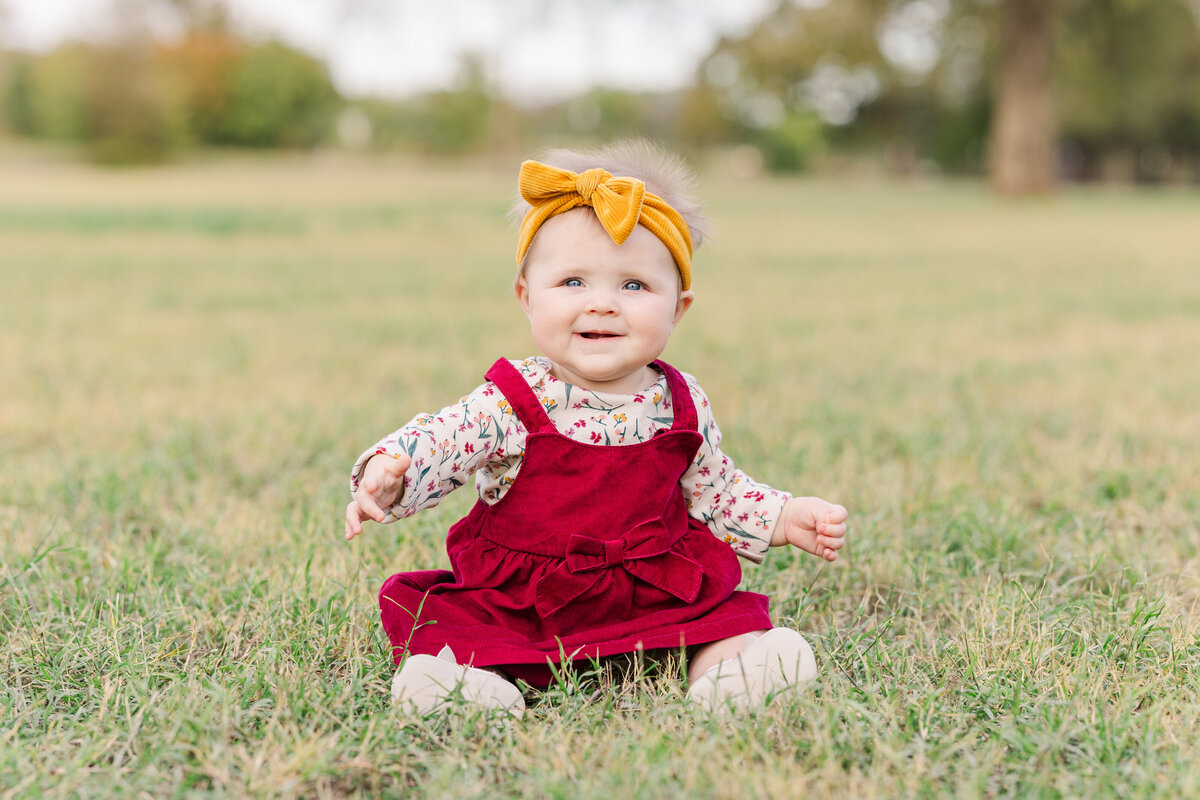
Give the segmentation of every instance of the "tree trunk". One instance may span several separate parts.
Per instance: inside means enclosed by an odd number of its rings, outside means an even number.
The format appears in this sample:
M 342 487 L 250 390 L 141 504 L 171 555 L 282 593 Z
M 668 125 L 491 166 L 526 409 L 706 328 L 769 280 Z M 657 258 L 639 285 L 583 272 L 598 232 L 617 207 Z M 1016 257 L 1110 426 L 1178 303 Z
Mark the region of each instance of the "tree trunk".
M 997 91 L 990 138 L 990 177 L 993 188 L 1001 194 L 1016 195 L 1043 193 L 1053 190 L 1056 178 L 1056 119 L 1052 64 L 1053 0 L 1005 0 L 1003 4 Z

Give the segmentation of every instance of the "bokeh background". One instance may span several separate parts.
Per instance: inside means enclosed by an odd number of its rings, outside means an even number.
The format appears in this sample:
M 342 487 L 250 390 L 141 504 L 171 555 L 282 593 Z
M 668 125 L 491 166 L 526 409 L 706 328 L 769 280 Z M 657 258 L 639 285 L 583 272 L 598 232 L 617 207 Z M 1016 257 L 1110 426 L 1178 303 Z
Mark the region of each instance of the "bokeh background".
M 1192 184 L 1200 180 L 1200 5 L 1194 0 L 859 0 L 644 1 L 526 0 L 393 0 L 41 0 L 35 2 L 0 3 L 0 116 L 8 138 L 66 145 L 83 158 L 114 165 L 185 159 L 210 148 L 317 149 L 508 157 L 542 145 L 644 133 L 693 154 L 724 150 L 740 172 L 877 169 L 904 176 L 988 175 L 998 190 L 1010 193 L 1045 192 L 1060 180 Z

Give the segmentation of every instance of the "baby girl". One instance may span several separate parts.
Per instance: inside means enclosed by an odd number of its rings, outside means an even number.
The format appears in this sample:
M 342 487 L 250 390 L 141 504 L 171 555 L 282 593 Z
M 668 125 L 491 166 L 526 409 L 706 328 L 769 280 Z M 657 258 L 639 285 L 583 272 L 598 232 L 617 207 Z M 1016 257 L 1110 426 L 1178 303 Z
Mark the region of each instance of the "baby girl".
M 361 534 L 364 521 L 389 522 L 431 507 L 474 475 L 479 501 L 448 533 L 447 546 L 452 569 L 403 572 L 386 580 L 380 594 L 381 617 L 399 666 L 391 689 L 396 702 L 425 713 L 453 698 L 521 714 L 525 700 L 515 681 L 546 688 L 557 670 L 611 656 L 666 647 L 687 652 L 687 699 L 708 710 L 758 704 L 774 692 L 813 680 L 817 669 L 810 646 L 797 631 L 772 625 L 766 596 L 739 590 L 740 558 L 759 563 L 772 546 L 792 545 L 831 562 L 845 543 L 847 510 L 817 497 L 795 497 L 750 479 L 724 453 L 708 401 L 697 380 L 658 359 L 693 301 L 691 257 L 705 234 L 703 212 L 687 195 L 690 178 L 681 163 L 643 142 L 623 142 L 591 152 L 551 151 L 542 163 L 527 160 L 520 170 L 521 222 L 515 291 L 540 354 L 523 360 L 498 359 L 482 384 L 451 406 L 418 416 L 362 454 L 352 470 L 353 499 L 346 509 L 346 539 Z

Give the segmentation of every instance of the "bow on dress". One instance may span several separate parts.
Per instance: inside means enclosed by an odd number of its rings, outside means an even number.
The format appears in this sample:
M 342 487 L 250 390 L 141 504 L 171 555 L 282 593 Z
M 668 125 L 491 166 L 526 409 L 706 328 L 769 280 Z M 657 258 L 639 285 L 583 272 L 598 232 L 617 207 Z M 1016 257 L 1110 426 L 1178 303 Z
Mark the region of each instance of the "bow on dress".
M 537 231 L 549 218 L 581 206 L 591 206 L 599 222 L 615 244 L 623 245 L 639 222 L 661 240 L 673 256 L 681 277 L 683 291 L 690 288 L 693 245 L 689 227 L 677 211 L 656 195 L 648 192 L 642 180 L 630 177 L 615 177 L 605 169 L 595 168 L 578 174 L 534 161 L 522 163 L 519 179 L 521 197 L 532 206 L 523 219 L 518 243 L 517 262 L 523 261 Z
M 703 572 L 701 566 L 695 561 L 670 549 L 674 544 L 663 521 L 656 520 L 639 525 L 618 539 L 602 540 L 574 533 L 568 540 L 565 562 L 541 578 L 537 584 L 535 605 L 539 615 L 546 618 L 593 588 L 611 568 L 622 567 L 636 578 L 651 584 L 685 602 L 693 602 L 699 593 Z

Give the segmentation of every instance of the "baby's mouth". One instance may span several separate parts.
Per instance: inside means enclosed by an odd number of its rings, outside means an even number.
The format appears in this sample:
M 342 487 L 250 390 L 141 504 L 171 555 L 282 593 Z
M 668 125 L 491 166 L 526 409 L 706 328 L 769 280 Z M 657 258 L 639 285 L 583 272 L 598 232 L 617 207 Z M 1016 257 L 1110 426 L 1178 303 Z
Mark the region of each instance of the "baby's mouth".
M 618 336 L 618 334 L 603 332 L 590 331 L 586 332 L 582 332 L 580 335 L 585 338 L 592 339 L 596 339 L 613 338 Z

